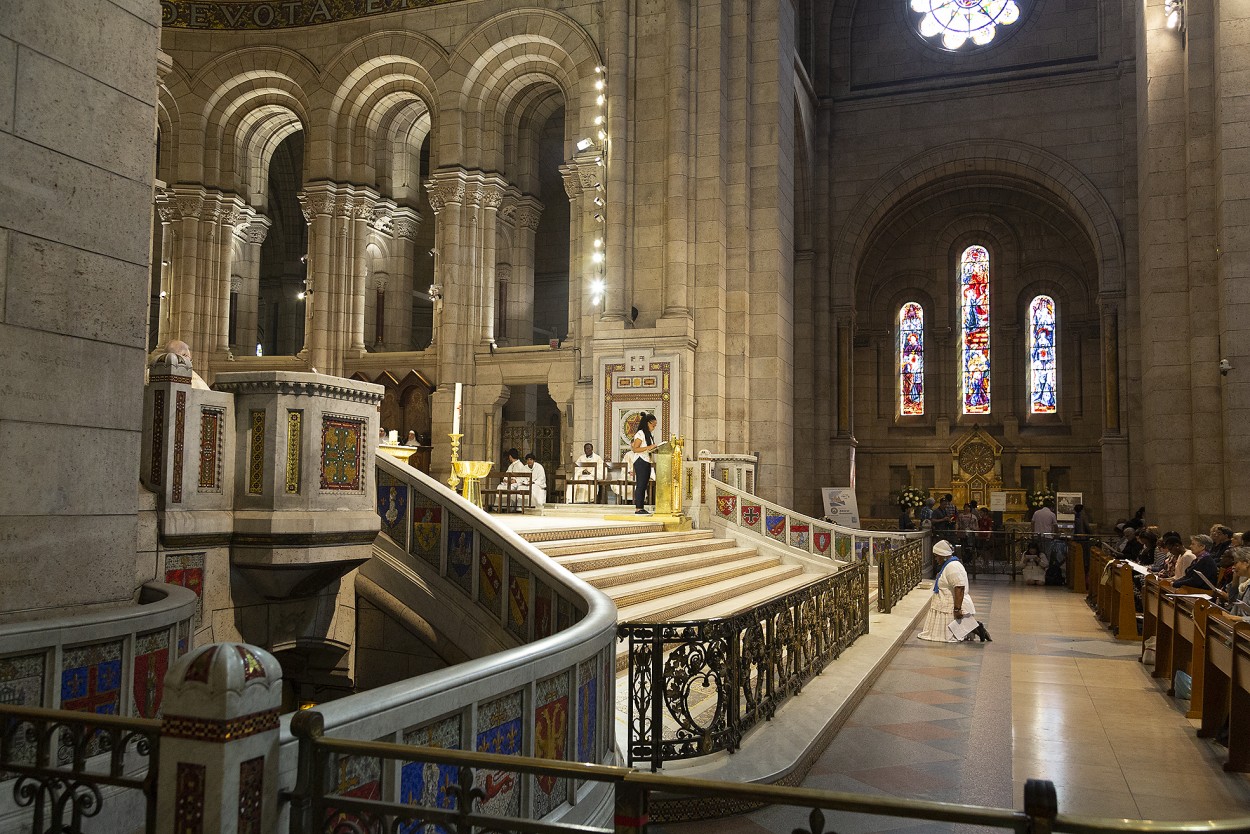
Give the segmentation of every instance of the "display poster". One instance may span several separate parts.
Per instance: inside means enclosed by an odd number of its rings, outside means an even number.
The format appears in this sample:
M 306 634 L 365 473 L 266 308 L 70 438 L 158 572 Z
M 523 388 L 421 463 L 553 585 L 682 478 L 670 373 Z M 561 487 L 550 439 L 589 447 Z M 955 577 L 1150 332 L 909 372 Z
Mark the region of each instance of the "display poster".
M 1007 496 L 1006 492 L 996 491 L 992 491 L 990 495 L 989 507 L 991 512 L 1005 512 L 1007 508 Z
M 1074 520 L 1075 510 L 1076 505 L 1083 503 L 1083 493 L 1075 492 L 1058 492 L 1056 495 L 1056 514 L 1058 522 L 1071 524 Z
M 859 528 L 860 520 L 854 488 L 848 487 L 828 487 L 822 489 L 825 517 L 833 523 L 846 527 Z

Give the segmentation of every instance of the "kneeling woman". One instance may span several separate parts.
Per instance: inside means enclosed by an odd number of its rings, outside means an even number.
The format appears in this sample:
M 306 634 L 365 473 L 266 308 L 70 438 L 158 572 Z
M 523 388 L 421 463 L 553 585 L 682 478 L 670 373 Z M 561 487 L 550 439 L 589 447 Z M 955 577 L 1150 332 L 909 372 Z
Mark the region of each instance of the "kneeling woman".
M 933 545 L 933 556 L 944 559 L 933 586 L 934 597 L 924 624 L 924 628 L 919 635 L 920 639 L 941 642 L 959 642 L 947 628 L 952 620 L 962 621 L 966 617 L 975 617 L 975 607 L 968 591 L 969 586 L 967 573 L 949 542 L 939 541 Z M 977 626 L 965 640 L 977 635 L 983 643 L 991 639 L 983 624 L 977 621 Z

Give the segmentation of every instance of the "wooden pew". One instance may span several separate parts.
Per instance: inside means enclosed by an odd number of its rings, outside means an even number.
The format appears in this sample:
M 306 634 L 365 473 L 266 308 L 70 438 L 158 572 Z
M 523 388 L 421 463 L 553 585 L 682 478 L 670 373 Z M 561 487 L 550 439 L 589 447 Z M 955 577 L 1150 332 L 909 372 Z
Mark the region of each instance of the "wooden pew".
M 1156 638 L 1156 658 L 1157 656 L 1157 647 L 1159 608 L 1162 595 L 1165 591 L 1161 588 L 1159 576 L 1150 574 L 1145 577 L 1141 588 L 1143 607 L 1142 639 L 1143 645 L 1141 659 L 1145 659 L 1146 642 L 1152 638 Z
M 1228 758 L 1223 769 L 1232 772 L 1250 772 L 1250 622 L 1216 611 L 1207 618 L 1207 648 L 1204 660 L 1204 682 L 1201 707 L 1201 724 L 1197 733 L 1199 737 L 1214 738 L 1228 720 Z
M 1159 596 L 1156 645 L 1156 661 L 1153 677 L 1168 680 L 1168 695 L 1175 695 L 1174 678 L 1177 670 L 1186 671 L 1192 679 L 1190 709 L 1186 717 L 1200 718 L 1205 674 L 1206 628 L 1213 605 L 1208 599 L 1171 594 L 1169 585 L 1160 585 L 1161 592 Z
M 1066 577 L 1068 586 L 1073 592 L 1087 594 L 1087 584 L 1088 578 L 1085 566 L 1085 559 L 1091 545 L 1087 542 L 1074 541 L 1069 542 Z
M 1137 627 L 1135 599 L 1134 575 L 1147 572 L 1143 566 L 1123 560 L 1112 561 L 1111 598 L 1109 604 L 1109 621 L 1117 640 L 1141 640 Z
M 1110 617 L 1112 593 L 1112 584 L 1103 584 L 1102 579 L 1106 568 L 1113 560 L 1110 554 L 1100 549 L 1091 554 L 1090 583 L 1095 610 L 1100 620 L 1110 625 Z

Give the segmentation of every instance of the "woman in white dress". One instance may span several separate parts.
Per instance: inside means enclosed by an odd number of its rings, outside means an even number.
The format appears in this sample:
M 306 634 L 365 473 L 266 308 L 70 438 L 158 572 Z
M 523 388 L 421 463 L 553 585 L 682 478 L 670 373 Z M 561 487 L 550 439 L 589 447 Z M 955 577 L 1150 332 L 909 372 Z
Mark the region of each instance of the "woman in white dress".
M 933 545 L 933 557 L 944 559 L 933 587 L 933 599 L 919 638 L 939 642 L 960 642 L 948 629 L 951 620 L 962 622 L 965 617 L 975 618 L 975 606 L 968 591 L 969 585 L 967 572 L 949 542 L 939 541 Z M 978 636 L 983 643 L 992 640 L 982 624 L 977 620 L 977 627 L 966 637 Z

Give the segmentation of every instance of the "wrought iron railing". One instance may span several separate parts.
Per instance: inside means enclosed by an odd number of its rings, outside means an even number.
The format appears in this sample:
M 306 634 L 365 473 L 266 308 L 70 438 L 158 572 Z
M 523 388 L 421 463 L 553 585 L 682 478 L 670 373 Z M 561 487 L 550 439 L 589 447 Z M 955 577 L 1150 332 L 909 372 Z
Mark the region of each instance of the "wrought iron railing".
M 106 788 L 140 791 L 144 799 L 145 831 L 155 831 L 159 738 L 161 724 L 159 720 L 126 718 L 99 714 L 0 705 L 0 775 L 16 775 L 12 788 L 13 804 L 19 809 L 30 809 L 30 831 L 66 834 L 83 831 L 84 822 L 104 812 Z M 111 816 L 132 821 L 130 812 Z
M 922 542 L 917 540 L 911 540 L 883 554 L 878 563 L 878 610 L 883 613 L 890 613 L 895 605 L 922 581 L 924 556 Z
M 1018 810 L 800 788 L 670 777 L 621 767 L 556 762 L 545 759 L 325 738 L 315 712 L 302 713 L 291 725 L 300 743 L 299 779 L 293 791 L 284 794 L 291 807 L 290 834 L 378 832 L 464 832 L 477 831 L 638 833 L 649 826 L 652 795 L 719 801 L 730 795 L 748 806 L 777 806 L 793 812 L 793 819 L 776 827 L 813 834 L 826 830 L 826 813 L 849 813 L 877 818 L 906 819 L 956 825 L 974 825 L 1021 834 L 1048 832 L 1111 834 L 1118 832 L 1250 832 L 1250 819 L 1190 822 L 1159 822 L 1060 815 L 1058 793 L 1051 781 L 1027 780 L 1023 795 L 1023 810 Z M 488 786 L 502 779 L 522 781 L 555 780 L 601 784 L 614 790 L 615 829 L 588 827 L 576 817 L 541 822 L 528 820 L 492 805 Z M 368 758 L 384 763 L 388 771 L 416 767 L 437 778 L 432 790 L 413 792 L 406 802 L 385 802 L 336 793 L 325 776 L 341 759 Z
M 618 625 L 618 637 L 628 643 L 628 763 L 646 762 L 656 771 L 664 762 L 738 749 L 744 734 L 759 721 L 770 719 L 783 701 L 800 692 L 801 688 L 868 629 L 867 566 L 857 563 L 798 590 L 777 597 L 731 617 L 694 621 L 659 623 L 628 622 Z

